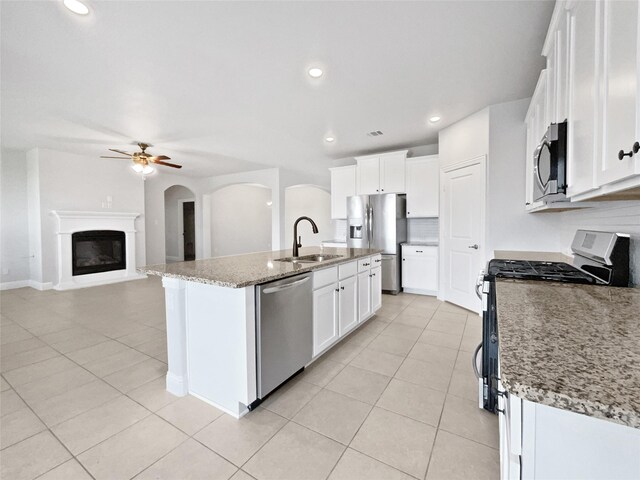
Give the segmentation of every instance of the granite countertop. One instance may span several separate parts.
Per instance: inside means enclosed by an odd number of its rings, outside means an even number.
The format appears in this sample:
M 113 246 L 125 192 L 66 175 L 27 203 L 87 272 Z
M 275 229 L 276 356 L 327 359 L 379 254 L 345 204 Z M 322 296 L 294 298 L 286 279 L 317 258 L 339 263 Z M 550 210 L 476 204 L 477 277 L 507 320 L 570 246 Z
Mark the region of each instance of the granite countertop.
M 439 241 L 425 241 L 421 242 L 404 242 L 400 245 L 413 246 L 439 246 Z
M 546 282 L 497 279 L 496 285 L 501 381 L 510 394 L 538 403 L 612 421 L 640 429 L 640 289 Z
M 291 257 L 292 250 L 272 251 L 205 259 L 167 264 L 150 265 L 136 269 L 138 272 L 183 280 L 232 288 L 242 288 L 292 276 L 336 265 L 360 258 L 379 253 L 383 250 L 369 249 L 314 247 L 300 248 L 299 256 L 322 253 L 332 255 L 341 255 L 341 257 L 317 263 L 296 264 L 289 262 L 280 262 L 275 259 Z

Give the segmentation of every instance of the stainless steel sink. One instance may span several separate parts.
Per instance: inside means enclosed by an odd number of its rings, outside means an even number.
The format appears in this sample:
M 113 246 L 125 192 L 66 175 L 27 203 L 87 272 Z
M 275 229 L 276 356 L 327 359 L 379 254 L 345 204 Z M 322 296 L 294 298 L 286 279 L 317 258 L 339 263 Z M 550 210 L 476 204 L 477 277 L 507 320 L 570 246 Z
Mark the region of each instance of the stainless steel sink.
M 313 254 L 297 257 L 287 257 L 278 259 L 274 259 L 275 261 L 295 263 L 319 263 L 324 261 L 343 257 L 341 255 L 329 254 Z

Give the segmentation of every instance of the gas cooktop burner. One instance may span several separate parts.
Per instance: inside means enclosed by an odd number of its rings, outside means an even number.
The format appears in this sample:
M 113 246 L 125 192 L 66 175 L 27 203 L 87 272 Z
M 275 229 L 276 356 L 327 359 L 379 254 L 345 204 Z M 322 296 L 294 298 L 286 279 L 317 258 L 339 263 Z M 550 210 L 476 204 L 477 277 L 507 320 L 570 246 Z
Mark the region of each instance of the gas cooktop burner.
M 532 280 L 540 280 L 577 283 L 593 284 L 597 283 L 596 279 L 592 276 L 566 263 L 558 262 L 531 261 L 513 260 L 495 260 L 490 260 L 488 273 L 497 277 Z

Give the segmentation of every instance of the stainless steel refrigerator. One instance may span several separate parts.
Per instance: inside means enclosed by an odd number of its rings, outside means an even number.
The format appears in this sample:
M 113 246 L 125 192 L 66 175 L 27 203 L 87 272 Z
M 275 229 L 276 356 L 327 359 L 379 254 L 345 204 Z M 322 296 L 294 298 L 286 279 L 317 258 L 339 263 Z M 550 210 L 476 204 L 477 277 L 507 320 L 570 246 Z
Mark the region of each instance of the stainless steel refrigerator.
M 347 243 L 349 248 L 370 248 L 383 250 L 382 255 L 382 290 L 388 293 L 397 294 L 401 288 L 401 269 L 400 244 L 407 240 L 406 200 L 405 194 L 383 194 L 379 195 L 368 195 L 352 196 L 347 198 Z

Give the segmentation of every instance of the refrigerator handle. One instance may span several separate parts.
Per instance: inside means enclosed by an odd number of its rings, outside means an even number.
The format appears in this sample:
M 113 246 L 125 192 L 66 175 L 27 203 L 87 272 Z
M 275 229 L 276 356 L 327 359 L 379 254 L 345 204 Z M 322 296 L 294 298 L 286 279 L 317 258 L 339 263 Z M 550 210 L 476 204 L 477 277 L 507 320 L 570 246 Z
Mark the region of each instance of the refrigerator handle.
M 373 228 L 374 216 L 374 212 L 372 207 L 367 207 L 368 209 L 368 235 L 369 247 L 370 249 L 373 241 Z

